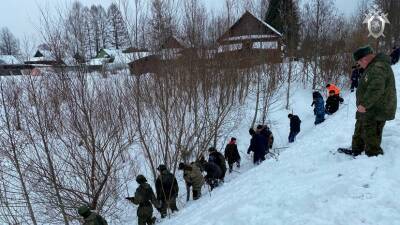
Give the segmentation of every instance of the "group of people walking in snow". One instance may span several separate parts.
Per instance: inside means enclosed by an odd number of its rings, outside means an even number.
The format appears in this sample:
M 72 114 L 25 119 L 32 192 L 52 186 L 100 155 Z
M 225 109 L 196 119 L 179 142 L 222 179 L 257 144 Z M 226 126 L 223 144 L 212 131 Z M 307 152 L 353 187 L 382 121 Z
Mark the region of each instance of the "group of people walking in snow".
M 339 105 L 343 103 L 344 99 L 340 96 L 340 90 L 336 85 L 332 84 L 327 84 L 326 86 L 328 93 L 328 97 L 325 103 L 323 97 L 318 91 L 314 91 L 312 95 L 313 97 L 313 101 L 311 105 L 312 106 L 314 106 L 314 110 L 315 120 L 314 124 L 317 125 L 325 121 L 325 116 L 326 114 L 331 115 L 338 111 L 339 107 Z
M 382 134 L 385 122 L 394 119 L 397 106 L 396 92 L 394 75 L 390 65 L 396 63 L 400 55 L 400 50 L 391 54 L 392 60 L 383 54 L 374 54 L 371 47 L 367 46 L 361 48 L 354 52 L 353 56 L 358 65 L 353 67 L 351 91 L 357 88 L 356 97 L 357 108 L 355 129 L 352 139 L 352 147 L 342 152 L 356 156 L 364 152 L 369 156 L 377 156 L 383 154 L 383 149 L 381 148 Z M 232 137 L 226 146 L 224 155 L 212 147 L 208 149 L 209 155 L 208 161 L 202 156 L 197 160 L 189 164 L 181 162 L 178 169 L 183 171 L 183 177 L 186 184 L 187 195 L 186 201 L 190 200 L 190 189 L 194 200 L 201 198 L 201 189 L 206 182 L 212 190 L 224 181 L 226 172 L 234 172 L 234 165 L 240 169 L 241 158 L 236 143 L 236 138 Z M 139 185 L 133 197 L 125 198 L 137 206 L 138 225 L 150 225 L 155 223 L 156 219 L 153 215 L 153 205 L 160 213 L 162 218 L 166 217 L 168 208 L 173 212 L 178 211 L 176 203 L 179 191 L 179 187 L 175 175 L 170 172 L 165 165 L 159 165 L 157 169 L 159 173 L 155 183 L 156 194 L 143 175 L 137 175 L 136 180 Z M 253 163 L 257 165 L 264 161 L 273 145 L 274 137 L 268 126 L 259 124 L 256 129 L 250 128 L 249 133 L 251 137 L 250 144 L 247 153 L 253 152 Z M 340 89 L 333 84 L 326 85 L 329 96 L 325 103 L 321 94 L 317 91 L 313 92 L 313 102 L 315 118 L 315 125 L 322 123 L 326 114 L 330 115 L 336 112 L 343 100 L 340 96 Z M 92 211 L 87 206 L 83 206 L 78 209 L 78 213 L 85 218 L 85 225 L 108 225 L 103 217 Z M 301 120 L 297 115 L 289 114 L 290 124 L 289 143 L 293 143 L 300 130 Z M 226 162 L 229 164 L 227 169 Z M 204 171 L 206 175 L 202 176 Z

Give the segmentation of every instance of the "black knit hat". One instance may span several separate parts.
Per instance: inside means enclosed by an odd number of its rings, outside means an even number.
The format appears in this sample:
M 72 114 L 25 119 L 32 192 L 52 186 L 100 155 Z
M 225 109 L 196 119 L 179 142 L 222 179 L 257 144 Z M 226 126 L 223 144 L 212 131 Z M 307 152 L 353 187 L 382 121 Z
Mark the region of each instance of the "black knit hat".
M 181 162 L 178 167 L 178 170 L 183 170 L 185 168 L 185 164 L 182 162 Z
M 370 54 L 373 54 L 373 49 L 369 46 L 366 46 L 362 47 L 356 50 L 353 54 L 353 59 L 356 61 L 358 61 L 366 56 Z
M 157 170 L 162 171 L 167 170 L 167 168 L 164 164 L 160 164 L 157 168 Z
M 210 152 L 216 151 L 218 150 L 214 147 L 211 147 L 207 150 Z
M 231 137 L 231 141 L 236 141 L 237 139 L 235 137 Z
M 137 183 L 141 184 L 147 182 L 147 180 L 144 176 L 140 174 L 140 176 L 139 174 L 136 178 Z
M 288 118 L 292 118 L 293 116 L 293 114 L 288 114 Z
M 256 133 L 254 129 L 252 128 L 249 129 L 249 134 L 252 135 L 254 135 Z

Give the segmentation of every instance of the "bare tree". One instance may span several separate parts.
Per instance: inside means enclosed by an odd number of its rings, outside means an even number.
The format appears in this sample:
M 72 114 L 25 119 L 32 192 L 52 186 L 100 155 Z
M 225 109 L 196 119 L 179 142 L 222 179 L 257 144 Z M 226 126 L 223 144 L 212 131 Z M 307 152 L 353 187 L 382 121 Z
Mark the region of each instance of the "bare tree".
M 329 35 L 333 33 L 332 28 L 337 17 L 333 2 L 330 0 L 313 0 L 306 3 L 304 7 L 303 16 L 302 14 L 303 22 L 303 40 L 302 47 L 303 51 L 302 54 L 308 56 L 312 59 L 312 70 L 313 74 L 312 79 L 312 86 L 314 90 L 321 81 L 319 75 L 321 72 L 320 67 L 321 59 L 324 55 L 323 54 L 324 47 L 323 44 L 328 42 Z M 308 52 L 304 52 L 308 49 L 311 50 Z
M 9 168 L 6 173 L 9 175 L 15 172 L 16 176 L 15 177 L 19 184 L 17 190 L 13 190 L 12 189 L 8 200 L 6 195 L 0 195 L 1 201 L 7 203 L 3 205 L 8 206 L 8 212 L 11 213 L 10 208 L 15 208 L 16 214 L 18 211 L 21 215 L 25 210 L 20 209 L 26 207 L 31 223 L 35 225 L 37 224 L 36 215 L 33 209 L 31 198 L 28 187 L 26 174 L 24 170 L 23 157 L 26 153 L 24 147 L 26 145 L 25 141 L 18 132 L 21 130 L 21 124 L 20 107 L 22 94 L 21 87 L 16 86 L 14 81 L 4 83 L 2 79 L 0 85 L 2 107 L 3 111 L 1 124 L 5 125 L 1 127 L 0 144 L 4 150 L 0 154 L 6 157 L 12 166 L 14 168 Z M 16 223 L 16 220 L 23 221 L 25 220 L 25 215 L 23 215 L 18 218 L 14 218 L 12 223 Z M 6 190 L 11 187 L 14 182 L 10 182 L 8 186 L 3 186 L 2 191 L 8 192 Z M 3 182 L 6 182 L 5 177 L 2 177 Z M 20 198 L 24 201 L 15 201 Z
M 20 54 L 20 50 L 19 41 L 11 32 L 7 27 L 3 27 L 0 31 L 0 54 L 7 55 L 18 55 Z

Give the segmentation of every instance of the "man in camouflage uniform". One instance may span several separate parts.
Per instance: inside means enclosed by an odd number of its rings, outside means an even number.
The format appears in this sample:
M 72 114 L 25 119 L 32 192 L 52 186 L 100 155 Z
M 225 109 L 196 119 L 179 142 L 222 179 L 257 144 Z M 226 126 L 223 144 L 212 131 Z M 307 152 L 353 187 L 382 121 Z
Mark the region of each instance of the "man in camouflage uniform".
M 139 186 L 136 190 L 134 197 L 127 197 L 126 199 L 139 206 L 137 210 L 138 222 L 139 225 L 152 225 L 154 224 L 156 219 L 153 215 L 153 210 L 152 203 L 156 208 L 160 208 L 159 204 L 151 187 L 147 182 L 146 178 L 142 175 L 138 175 L 136 179 L 136 180 L 139 185 Z
M 157 199 L 162 202 L 161 203 L 160 214 L 161 212 L 161 217 L 164 218 L 167 216 L 167 212 L 168 208 L 170 208 L 172 212 L 178 211 L 178 209 L 176 205 L 176 199 L 178 196 L 179 189 L 177 181 L 174 175 L 169 171 L 165 165 L 160 165 L 157 169 L 160 173 L 156 181 L 156 187 Z
M 397 106 L 397 101 L 394 75 L 390 64 L 390 60 L 385 54 L 379 54 L 375 55 L 371 47 L 367 46 L 358 49 L 353 55 L 354 59 L 365 71 L 359 82 L 359 86 L 356 92 L 356 102 L 357 108 L 355 129 L 352 141 L 352 154 L 356 156 L 365 151 L 366 155 L 370 156 L 377 156 L 384 153 L 381 147 L 382 133 L 386 121 L 394 120 Z
M 87 206 L 82 206 L 78 208 L 78 212 L 84 219 L 84 221 L 83 225 L 108 225 L 105 219 L 101 216 L 94 212 L 91 212 L 89 207 Z
M 183 176 L 186 184 L 187 194 L 187 201 L 189 201 L 190 195 L 190 189 L 192 186 L 193 200 L 198 200 L 201 196 L 201 189 L 204 183 L 204 178 L 201 172 L 199 167 L 194 163 L 190 164 L 192 165 L 187 165 L 183 163 L 180 163 L 178 168 L 179 170 L 183 170 Z

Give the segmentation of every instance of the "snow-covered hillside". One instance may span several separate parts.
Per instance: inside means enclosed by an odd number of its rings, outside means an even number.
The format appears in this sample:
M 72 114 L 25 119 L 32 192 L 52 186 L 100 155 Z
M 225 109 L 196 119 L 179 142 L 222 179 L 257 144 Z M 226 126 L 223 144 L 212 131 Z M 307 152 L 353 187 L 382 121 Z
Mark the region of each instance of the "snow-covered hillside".
M 302 132 L 297 136 L 297 141 L 281 152 L 278 161 L 271 159 L 256 167 L 252 166 L 248 158 L 245 154 L 249 140 L 248 127 L 244 126 L 238 133 L 232 135 L 239 137 L 238 141 L 242 156 L 246 162 L 241 174 L 236 173 L 229 175 L 225 184 L 209 194 L 205 192 L 200 200 L 186 204 L 181 210 L 170 218 L 162 221 L 160 225 L 263 225 L 267 224 L 276 225 L 301 225 L 305 224 L 320 225 L 391 225 L 400 224 L 400 178 L 397 174 L 400 170 L 400 155 L 398 149 L 400 145 L 400 107 L 398 107 L 396 120 L 387 123 L 384 130 L 382 146 L 385 152 L 384 156 L 369 158 L 364 155 L 354 158 L 340 154 L 333 154 L 338 147 L 350 147 L 355 121 L 354 117 L 355 107 L 355 94 L 344 92 L 345 104 L 341 106 L 340 111 L 326 120 L 322 125 L 313 126 L 314 118 L 311 106 L 311 90 L 298 89 L 292 98 L 294 113 L 300 116 L 302 120 Z M 287 145 L 287 138 L 289 127 L 289 123 L 286 110 L 277 110 L 270 118 L 275 122 L 272 127 L 278 147 Z M 397 81 L 397 90 L 400 90 L 400 66 L 394 67 Z

